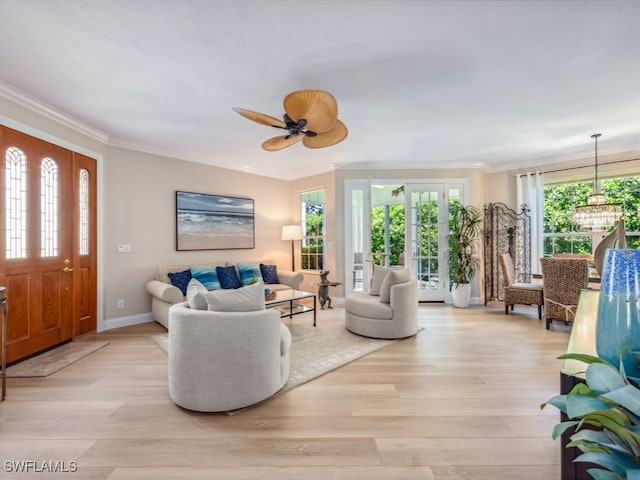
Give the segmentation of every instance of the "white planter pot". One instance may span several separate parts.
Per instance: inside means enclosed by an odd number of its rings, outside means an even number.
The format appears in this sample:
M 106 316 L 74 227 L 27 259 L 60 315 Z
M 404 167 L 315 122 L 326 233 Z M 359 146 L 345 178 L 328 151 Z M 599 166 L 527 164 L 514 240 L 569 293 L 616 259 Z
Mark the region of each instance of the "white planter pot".
M 463 308 L 468 308 L 470 301 L 470 295 L 471 285 L 467 283 L 468 284 L 456 284 L 454 283 L 451 291 L 453 303 L 454 307 Z

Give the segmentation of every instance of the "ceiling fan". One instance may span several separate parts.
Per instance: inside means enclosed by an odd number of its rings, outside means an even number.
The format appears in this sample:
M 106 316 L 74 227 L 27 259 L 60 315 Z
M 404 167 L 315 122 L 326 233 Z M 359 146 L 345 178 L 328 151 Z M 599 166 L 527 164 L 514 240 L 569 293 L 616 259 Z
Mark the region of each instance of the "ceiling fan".
M 319 90 L 299 90 L 291 93 L 286 96 L 283 103 L 285 112 L 283 120 L 264 114 L 241 108 L 233 108 L 234 111 L 247 118 L 261 124 L 287 130 L 288 134 L 275 137 L 264 142 L 262 146 L 265 150 L 272 151 L 280 150 L 300 141 L 308 148 L 321 148 L 330 146 L 338 143 L 345 139 L 348 133 L 346 126 L 337 118 L 338 112 L 337 103 L 334 97 L 327 92 Z

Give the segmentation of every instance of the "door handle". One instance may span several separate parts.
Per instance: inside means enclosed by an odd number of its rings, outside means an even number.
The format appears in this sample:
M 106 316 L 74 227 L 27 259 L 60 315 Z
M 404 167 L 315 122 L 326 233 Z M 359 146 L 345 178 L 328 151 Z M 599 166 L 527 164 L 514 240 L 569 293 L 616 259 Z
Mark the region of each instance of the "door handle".
M 64 260 L 64 265 L 65 265 L 62 271 L 66 273 L 73 272 L 73 268 L 70 267 L 71 262 L 67 259 Z

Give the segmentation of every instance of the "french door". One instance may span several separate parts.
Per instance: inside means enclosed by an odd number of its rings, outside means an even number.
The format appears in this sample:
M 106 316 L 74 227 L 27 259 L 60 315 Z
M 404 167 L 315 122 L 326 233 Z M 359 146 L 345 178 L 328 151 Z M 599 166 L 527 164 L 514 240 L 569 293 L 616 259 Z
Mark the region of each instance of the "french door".
M 12 362 L 96 329 L 97 301 L 97 256 L 96 213 L 97 209 L 96 178 L 96 163 L 93 159 L 8 128 L 0 126 L 0 142 L 4 160 L 0 169 L 0 185 L 4 186 L 2 208 L 0 214 L 0 285 L 5 285 L 8 305 L 7 328 L 7 361 Z
M 345 294 L 358 290 L 367 291 L 372 272 L 371 263 L 367 261 L 368 253 L 378 253 L 380 262 L 387 265 L 402 265 L 409 269 L 413 277 L 417 279 L 418 297 L 420 301 L 450 301 L 447 256 L 447 235 L 449 231 L 449 207 L 452 203 L 461 202 L 467 186 L 466 179 L 443 179 L 436 182 L 415 180 L 345 180 Z
M 446 253 L 446 235 L 448 231 L 448 207 L 445 201 L 444 184 L 409 184 L 405 188 L 405 266 L 409 268 L 412 274 L 418 280 L 418 295 L 419 301 L 445 301 L 445 286 L 447 282 Z

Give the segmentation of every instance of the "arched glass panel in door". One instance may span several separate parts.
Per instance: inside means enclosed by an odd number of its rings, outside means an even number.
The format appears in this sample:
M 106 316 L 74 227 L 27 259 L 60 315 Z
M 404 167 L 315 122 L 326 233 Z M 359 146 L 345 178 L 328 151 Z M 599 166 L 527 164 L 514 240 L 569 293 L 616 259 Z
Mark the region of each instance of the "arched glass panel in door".
M 7 259 L 19 259 L 27 257 L 27 158 L 23 151 L 15 147 L 8 147 L 5 155 L 6 165 L 5 190 L 6 248 L 5 254 Z
M 54 257 L 58 255 L 59 230 L 59 169 L 57 163 L 52 159 L 47 157 L 42 160 L 41 165 L 40 215 L 41 219 L 40 226 L 40 233 L 41 237 L 40 252 L 41 257 Z
M 90 223 L 89 213 L 90 205 L 89 200 L 90 196 L 89 185 L 89 172 L 85 169 L 81 169 L 79 172 L 79 229 L 79 251 L 80 255 L 87 255 L 90 253 L 89 246 L 90 232 L 89 227 Z

